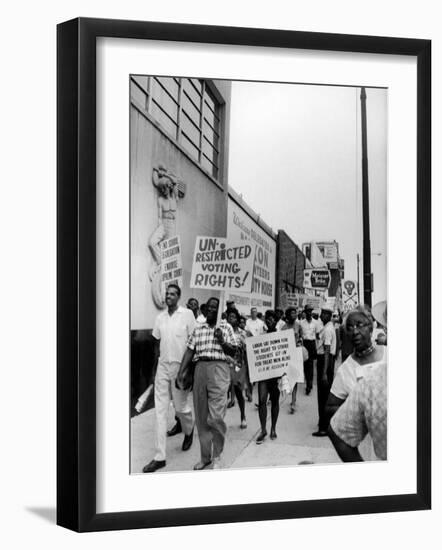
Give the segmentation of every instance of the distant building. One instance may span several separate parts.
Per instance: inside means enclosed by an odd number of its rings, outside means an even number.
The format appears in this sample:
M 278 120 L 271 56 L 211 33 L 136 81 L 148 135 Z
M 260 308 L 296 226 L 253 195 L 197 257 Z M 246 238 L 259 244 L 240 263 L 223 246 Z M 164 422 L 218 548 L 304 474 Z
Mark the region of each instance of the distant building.
M 337 241 L 334 240 L 330 241 L 314 241 L 302 244 L 302 249 L 311 267 L 321 267 L 329 269 L 331 278 L 329 287 L 326 296 L 333 298 L 334 296 L 339 303 L 341 296 L 341 281 L 344 277 L 344 260 L 339 255 L 339 245 Z
M 288 297 L 294 294 L 299 295 L 300 299 L 299 304 L 303 304 L 301 298 L 304 294 L 303 281 L 305 266 L 306 268 L 305 256 L 302 251 L 298 246 L 284 230 L 278 230 L 278 251 L 277 274 L 277 303 L 280 307 L 284 308 L 289 305 Z

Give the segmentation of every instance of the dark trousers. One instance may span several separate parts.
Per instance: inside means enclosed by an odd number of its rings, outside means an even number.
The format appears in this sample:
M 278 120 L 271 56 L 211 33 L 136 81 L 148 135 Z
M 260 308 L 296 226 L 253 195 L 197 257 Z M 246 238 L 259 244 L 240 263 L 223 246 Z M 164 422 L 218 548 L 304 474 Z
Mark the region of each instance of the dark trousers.
M 324 355 L 318 354 L 317 357 L 317 385 L 318 407 L 319 420 L 318 427 L 320 431 L 326 431 L 328 427 L 328 421 L 325 412 L 325 408 L 329 393 L 333 382 L 334 372 L 334 361 L 335 359 L 333 355 L 329 355 L 329 362 L 327 372 L 327 382 L 322 382 L 322 378 L 324 371 Z
M 308 353 L 308 359 L 304 363 L 304 373 L 306 385 L 306 390 L 311 390 L 313 383 L 313 363 L 316 356 L 316 344 L 315 340 L 304 340 L 303 345 L 306 349 Z
M 279 378 L 273 378 L 268 380 L 258 381 L 258 403 L 259 401 L 258 409 L 259 417 L 262 431 L 266 431 L 267 409 L 267 399 L 270 395 L 271 405 L 271 429 L 275 430 L 279 412 L 279 399 L 280 393 L 278 385 Z

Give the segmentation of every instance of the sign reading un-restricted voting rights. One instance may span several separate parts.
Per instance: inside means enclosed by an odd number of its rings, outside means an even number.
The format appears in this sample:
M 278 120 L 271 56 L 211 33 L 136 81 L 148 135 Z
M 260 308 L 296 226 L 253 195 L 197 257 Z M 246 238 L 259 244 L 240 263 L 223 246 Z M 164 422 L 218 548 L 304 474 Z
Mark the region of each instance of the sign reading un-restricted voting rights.
M 252 283 L 255 248 L 252 243 L 241 241 L 232 241 L 225 238 L 198 236 L 196 240 L 190 284 L 190 288 L 194 288 L 214 290 L 233 290 L 243 292 L 250 292 Z
M 161 252 L 161 287 L 162 295 L 165 296 L 165 291 L 168 285 L 172 283 L 176 284 L 182 289 L 182 276 L 183 274 L 182 267 L 180 237 L 177 235 L 171 238 L 161 241 L 159 245 Z
M 246 338 L 246 347 L 250 380 L 252 382 L 259 381 L 282 376 L 286 373 L 292 386 L 295 382 L 304 382 L 303 368 L 302 348 L 296 348 L 294 334 L 293 330 L 287 330 L 253 337 Z

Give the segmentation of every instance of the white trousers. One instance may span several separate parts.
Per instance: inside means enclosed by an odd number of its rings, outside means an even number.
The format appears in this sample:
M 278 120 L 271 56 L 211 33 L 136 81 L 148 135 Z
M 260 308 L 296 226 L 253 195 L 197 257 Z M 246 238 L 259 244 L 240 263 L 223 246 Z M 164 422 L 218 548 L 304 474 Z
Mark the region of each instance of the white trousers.
M 178 390 L 175 386 L 175 382 L 178 372 L 180 366 L 180 362 L 159 362 L 155 378 L 154 394 L 155 402 L 156 426 L 156 449 L 155 460 L 161 461 L 166 459 L 166 443 L 168 416 L 170 401 L 172 400 L 176 411 L 176 415 L 180 420 L 183 431 L 185 435 L 190 434 L 194 425 L 192 413 L 189 400 L 189 391 Z

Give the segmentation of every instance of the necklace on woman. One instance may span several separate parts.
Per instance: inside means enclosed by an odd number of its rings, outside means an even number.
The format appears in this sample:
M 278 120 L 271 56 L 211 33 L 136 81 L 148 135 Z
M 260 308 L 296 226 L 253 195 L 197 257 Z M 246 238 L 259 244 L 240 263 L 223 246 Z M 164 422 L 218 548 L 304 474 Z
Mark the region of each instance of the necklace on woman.
M 372 344 L 367 348 L 366 348 L 363 350 L 359 351 L 355 350 L 355 353 L 356 357 L 360 358 L 365 357 L 372 353 L 374 350 L 375 349 L 373 344 Z

